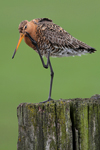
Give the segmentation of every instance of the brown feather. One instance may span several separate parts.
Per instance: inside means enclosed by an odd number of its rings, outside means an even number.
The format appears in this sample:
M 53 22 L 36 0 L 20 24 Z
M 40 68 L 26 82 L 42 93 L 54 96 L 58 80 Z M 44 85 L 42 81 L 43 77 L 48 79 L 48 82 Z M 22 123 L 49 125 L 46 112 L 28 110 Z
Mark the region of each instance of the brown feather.
M 40 41 L 44 43 L 44 41 L 42 41 L 42 39 L 44 36 L 46 40 L 45 42 L 49 41 L 49 42 L 51 46 L 56 45 L 59 47 L 63 46 L 65 47 L 74 49 L 76 51 L 80 50 L 83 51 L 84 49 L 90 52 L 92 51 L 93 53 L 93 49 L 95 52 L 95 49 L 84 43 L 71 36 L 71 35 L 59 26 L 53 23 L 54 22 L 48 22 L 50 21 L 43 19 L 45 20 L 44 22 L 42 17 L 42 19 L 43 20 L 38 22 L 37 31 L 38 38 L 40 38 Z M 42 50 L 42 47 L 41 48 Z
M 32 31 L 30 28 L 31 32 L 30 33 L 31 36 L 37 43 L 41 53 L 41 55 L 43 55 L 47 56 L 49 50 L 51 55 L 52 56 L 56 56 L 60 57 L 65 56 L 80 55 L 86 53 L 92 53 L 96 50 L 90 46 L 78 40 L 72 36 L 66 31 L 61 27 L 53 23 L 52 20 L 51 20 L 47 18 L 36 18 L 38 19 L 33 19 L 33 20 L 29 22 L 26 20 L 20 23 L 19 28 L 19 32 L 21 33 L 26 23 L 31 24 Z M 28 38 L 29 37 L 24 37 L 24 39 L 26 43 L 27 44 L 35 50 L 37 51 L 35 46 L 33 46 L 31 42 Z

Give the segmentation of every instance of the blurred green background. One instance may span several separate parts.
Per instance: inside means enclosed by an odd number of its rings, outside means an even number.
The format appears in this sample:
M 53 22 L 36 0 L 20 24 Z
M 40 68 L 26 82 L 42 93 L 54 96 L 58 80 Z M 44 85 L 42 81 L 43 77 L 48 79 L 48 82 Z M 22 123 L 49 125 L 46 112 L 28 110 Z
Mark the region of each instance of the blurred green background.
M 37 18 L 47 17 L 53 20 L 53 22 L 61 26 L 72 35 L 78 39 L 97 49 L 97 53 L 85 55 L 84 56 L 78 57 L 51 58 L 52 65 L 55 73 L 52 92 L 52 98 L 56 100 L 61 98 L 65 99 L 81 97 L 79 98 L 86 98 L 90 97 L 95 94 L 100 94 L 100 0 L 86 0 L 82 1 L 78 0 L 73 1 L 71 0 L 52 0 L 48 1 L 44 0 L 31 0 L 27 1 L 17 0 L 10 0 L 8 1 L 2 1 L 0 5 L 0 13 L 1 17 L 0 26 L 1 27 L 0 34 L 0 150 L 13 150 L 17 149 L 18 128 L 17 115 L 17 106 L 21 103 L 25 102 L 30 103 L 37 103 L 45 100 L 48 98 L 50 78 L 50 71 L 43 68 L 39 57 L 37 53 L 25 44 L 23 40 L 21 43 L 14 59 L 11 59 L 19 38 L 18 27 L 19 23 L 24 20 L 31 20 Z M 43 59 L 46 61 L 46 58 Z

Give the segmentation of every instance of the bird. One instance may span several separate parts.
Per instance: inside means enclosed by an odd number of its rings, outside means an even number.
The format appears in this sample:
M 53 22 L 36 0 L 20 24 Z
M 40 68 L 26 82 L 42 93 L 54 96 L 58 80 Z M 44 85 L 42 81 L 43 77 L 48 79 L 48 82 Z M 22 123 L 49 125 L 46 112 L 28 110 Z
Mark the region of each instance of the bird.
M 47 100 L 42 102 L 44 103 L 49 101 L 52 100 L 51 95 L 54 72 L 51 64 L 50 57 L 65 57 L 78 55 L 79 56 L 86 53 L 93 53 L 97 50 L 96 49 L 75 38 L 61 27 L 54 23 L 53 22 L 51 19 L 47 18 L 38 18 L 30 21 L 26 20 L 22 21 L 19 25 L 18 29 L 20 34 L 20 39 L 19 37 L 18 43 L 13 54 L 12 59 L 13 59 L 22 40 L 23 38 L 25 42 L 25 43 L 39 54 L 43 67 L 47 69 L 49 66 L 50 68 L 51 75 L 50 86 L 49 95 Z M 47 63 L 45 65 L 43 58 L 44 55 L 47 59 Z

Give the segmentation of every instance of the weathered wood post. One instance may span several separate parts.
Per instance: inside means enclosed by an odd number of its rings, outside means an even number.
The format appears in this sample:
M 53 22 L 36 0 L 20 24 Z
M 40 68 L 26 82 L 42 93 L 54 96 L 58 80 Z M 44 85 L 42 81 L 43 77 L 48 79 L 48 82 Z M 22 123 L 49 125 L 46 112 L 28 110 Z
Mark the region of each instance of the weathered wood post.
M 23 103 L 18 106 L 17 113 L 18 117 L 19 133 L 17 146 L 17 150 L 100 150 L 100 95 L 96 95 L 86 99 L 81 99 L 77 98 L 77 99 L 62 100 L 51 101 L 51 102 L 35 104 L 31 103 Z

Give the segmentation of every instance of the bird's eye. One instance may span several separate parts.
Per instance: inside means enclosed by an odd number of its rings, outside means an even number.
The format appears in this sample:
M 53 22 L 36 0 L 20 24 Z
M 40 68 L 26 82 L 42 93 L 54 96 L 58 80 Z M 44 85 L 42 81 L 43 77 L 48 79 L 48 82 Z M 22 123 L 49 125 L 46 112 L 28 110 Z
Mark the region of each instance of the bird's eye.
M 25 28 L 26 30 L 27 26 L 26 24 L 24 30 Z

